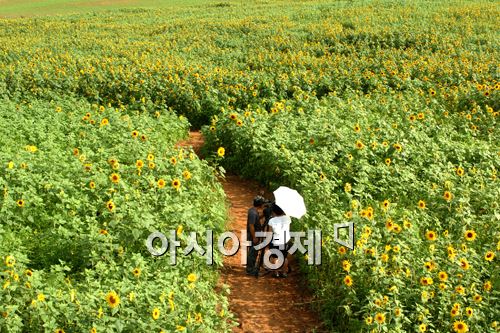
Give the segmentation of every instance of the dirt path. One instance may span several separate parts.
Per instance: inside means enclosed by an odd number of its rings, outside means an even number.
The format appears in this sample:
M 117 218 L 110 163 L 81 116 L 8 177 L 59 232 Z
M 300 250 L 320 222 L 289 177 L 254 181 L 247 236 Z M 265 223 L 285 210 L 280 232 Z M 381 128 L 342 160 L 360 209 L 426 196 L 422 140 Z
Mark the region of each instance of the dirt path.
M 222 282 L 230 285 L 231 293 L 229 298 L 231 310 L 238 318 L 239 326 L 234 329 L 234 333 L 300 333 L 321 332 L 319 318 L 308 307 L 311 297 L 304 293 L 305 288 L 300 278 L 296 264 L 292 257 L 291 264 L 293 271 L 286 279 L 277 279 L 268 274 L 257 278 L 245 275 L 245 269 L 240 262 L 240 251 L 234 256 L 224 258 L 224 268 L 221 275 Z M 246 230 L 247 209 L 251 206 L 253 198 L 262 188 L 255 182 L 243 179 L 234 175 L 227 175 L 222 184 L 230 204 L 230 215 L 231 219 L 229 229 L 239 236 L 241 230 Z M 203 144 L 203 138 L 199 132 L 190 132 L 190 139 L 180 144 L 184 146 L 192 146 L 197 152 Z

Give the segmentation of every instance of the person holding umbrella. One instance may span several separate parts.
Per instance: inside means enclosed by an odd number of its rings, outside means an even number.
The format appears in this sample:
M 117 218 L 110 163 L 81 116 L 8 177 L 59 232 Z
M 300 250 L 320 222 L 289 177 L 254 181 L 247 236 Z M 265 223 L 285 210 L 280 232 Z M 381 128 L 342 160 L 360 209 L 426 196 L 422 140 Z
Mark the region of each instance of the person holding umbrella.
M 273 234 L 273 238 L 271 244 L 270 249 L 277 249 L 283 254 L 284 260 L 283 264 L 278 272 L 275 273 L 275 277 L 287 277 L 288 271 L 288 261 L 287 257 L 288 253 L 288 243 L 290 239 L 290 231 L 291 217 L 300 218 L 307 213 L 304 201 L 301 195 L 297 191 L 284 186 L 281 186 L 274 192 L 275 202 L 272 207 L 274 217 L 269 220 L 269 227 Z M 278 258 L 274 257 L 273 265 Z
M 288 243 L 290 239 L 290 230 L 291 218 L 285 214 L 285 212 L 277 205 L 273 203 L 272 208 L 274 217 L 269 220 L 269 226 L 270 230 L 273 234 L 272 241 L 270 245 L 270 250 L 274 249 L 281 252 L 283 256 L 283 264 L 279 269 L 274 275 L 274 277 L 279 277 L 286 278 L 288 273 L 288 261 L 287 257 L 288 253 Z M 278 256 L 272 255 L 272 263 L 275 264 Z

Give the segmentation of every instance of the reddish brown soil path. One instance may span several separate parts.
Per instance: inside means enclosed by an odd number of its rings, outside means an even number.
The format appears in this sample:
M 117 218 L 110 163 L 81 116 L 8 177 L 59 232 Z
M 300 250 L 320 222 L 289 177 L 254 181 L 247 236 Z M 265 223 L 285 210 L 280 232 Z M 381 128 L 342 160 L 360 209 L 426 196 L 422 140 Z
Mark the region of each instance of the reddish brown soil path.
M 245 274 L 245 267 L 241 265 L 240 251 L 234 256 L 225 258 L 221 278 L 222 282 L 230 286 L 231 293 L 229 297 L 231 311 L 236 315 L 239 325 L 232 332 L 239 333 L 299 333 L 322 332 L 321 325 L 317 315 L 308 308 L 311 298 L 307 293 L 295 263 L 291 257 L 291 265 L 293 272 L 286 278 L 274 278 L 269 274 L 256 278 Z M 252 205 L 252 201 L 262 188 L 255 182 L 242 179 L 238 176 L 228 174 L 225 179 L 221 181 L 230 205 L 230 219 L 229 230 L 235 232 L 240 238 L 240 230 L 246 230 L 246 221 L 248 208 Z M 199 132 L 190 132 L 190 139 L 181 143 L 182 146 L 192 146 L 197 152 L 203 144 L 203 138 Z

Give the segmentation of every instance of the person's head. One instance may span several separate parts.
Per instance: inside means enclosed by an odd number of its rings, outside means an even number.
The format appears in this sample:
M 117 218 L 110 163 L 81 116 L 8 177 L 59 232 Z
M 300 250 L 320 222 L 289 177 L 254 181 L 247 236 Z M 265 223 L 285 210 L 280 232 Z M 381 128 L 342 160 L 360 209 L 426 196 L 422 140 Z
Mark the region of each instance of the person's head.
M 256 196 L 253 200 L 253 206 L 257 208 L 262 208 L 265 202 L 265 199 L 261 196 Z
M 284 211 L 277 205 L 274 203 L 273 202 L 272 209 L 273 213 L 277 216 L 280 216 L 285 215 Z

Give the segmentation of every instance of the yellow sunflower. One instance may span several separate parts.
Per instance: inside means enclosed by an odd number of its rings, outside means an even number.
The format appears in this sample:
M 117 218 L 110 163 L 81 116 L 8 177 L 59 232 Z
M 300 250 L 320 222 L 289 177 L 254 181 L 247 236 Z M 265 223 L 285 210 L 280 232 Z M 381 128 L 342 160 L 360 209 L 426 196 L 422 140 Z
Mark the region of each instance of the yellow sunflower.
M 471 267 L 470 266 L 468 262 L 467 259 L 463 258 L 461 258 L 460 261 L 460 267 L 465 270 L 467 270 Z
M 475 240 L 477 235 L 476 234 L 474 230 L 466 230 L 464 234 L 466 240 L 469 241 L 473 241 Z
M 180 186 L 181 188 L 181 184 L 180 180 L 176 179 L 174 179 L 171 184 L 172 184 L 172 187 L 177 190 L 179 190 Z
M 431 241 L 435 241 L 437 239 L 437 235 L 435 231 L 427 231 L 426 234 L 426 238 Z
M 467 324 L 462 321 L 456 321 L 455 323 L 454 321 L 453 327 L 454 331 L 458 333 L 463 333 L 468 332 L 468 328 Z
M 152 312 L 152 318 L 155 320 L 159 319 L 160 315 L 160 310 L 158 308 L 154 308 Z
M 120 303 L 120 298 L 118 295 L 115 291 L 110 291 L 106 296 L 106 300 L 108 304 L 111 308 L 116 308 Z
M 189 180 L 191 178 L 191 174 L 188 170 L 184 170 L 186 171 L 183 171 L 182 175 L 185 180 Z
M 485 281 L 483 285 L 483 288 L 484 290 L 489 292 L 491 290 L 492 286 L 492 282 L 488 280 L 489 281 Z
M 15 265 L 16 261 L 13 256 L 8 255 L 7 257 L 6 255 L 5 261 L 4 261 L 7 267 L 13 267 Z
M 120 179 L 120 176 L 118 174 L 114 173 L 110 176 L 110 180 L 114 183 L 119 183 Z
M 107 209 L 111 212 L 113 212 L 114 211 L 116 207 L 113 201 L 111 200 L 109 200 L 106 204 Z
M 386 319 L 385 314 L 381 313 L 377 313 L 375 316 L 375 321 L 380 324 L 383 324 L 384 323 Z
M 351 276 L 347 275 L 344 279 L 344 282 L 346 286 L 351 287 L 353 284 L 353 280 Z
M 446 272 L 442 271 L 438 273 L 438 276 L 441 281 L 447 281 L 448 277 L 448 274 Z

